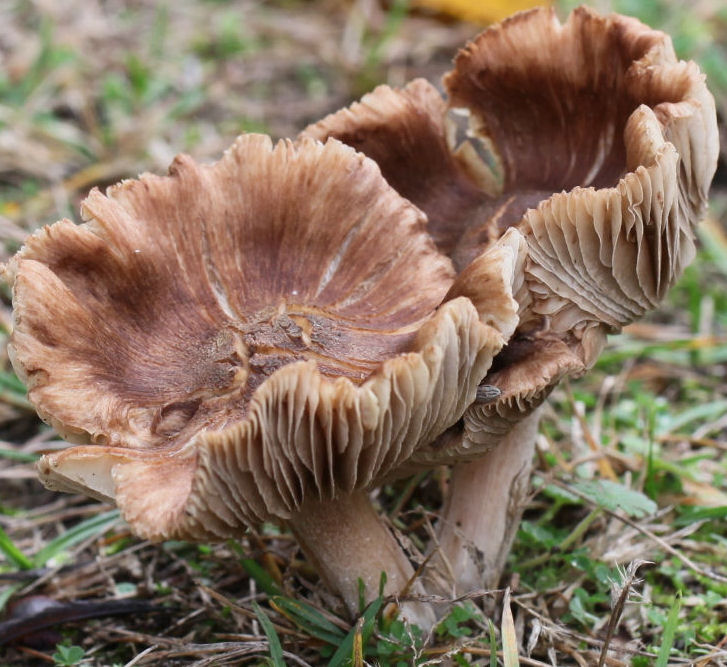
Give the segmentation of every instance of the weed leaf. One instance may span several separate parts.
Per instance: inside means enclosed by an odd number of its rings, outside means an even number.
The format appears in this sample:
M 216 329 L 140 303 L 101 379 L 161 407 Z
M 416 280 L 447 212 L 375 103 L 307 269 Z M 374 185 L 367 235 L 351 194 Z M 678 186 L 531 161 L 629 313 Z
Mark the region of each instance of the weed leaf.
M 580 481 L 572 486 L 599 506 L 611 511 L 622 510 L 631 517 L 640 518 L 654 513 L 657 508 L 656 503 L 642 493 L 617 483 L 607 480 Z

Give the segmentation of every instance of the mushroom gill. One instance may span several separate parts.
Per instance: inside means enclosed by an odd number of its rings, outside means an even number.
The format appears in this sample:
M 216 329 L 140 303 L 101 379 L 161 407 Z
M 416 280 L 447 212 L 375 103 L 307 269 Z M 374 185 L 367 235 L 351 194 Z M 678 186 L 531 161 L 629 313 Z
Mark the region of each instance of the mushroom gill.
M 82 206 L 84 225 L 61 221 L 34 234 L 7 267 L 14 298 L 13 363 L 40 415 L 77 446 L 41 458 L 40 477 L 49 488 L 80 492 L 116 502 L 135 532 L 147 538 L 221 539 L 240 535 L 248 526 L 268 519 L 289 521 L 311 559 L 329 568 L 323 574 L 355 610 L 358 600 L 355 575 L 362 575 L 370 593 L 376 592 L 383 561 L 373 554 L 392 552 L 389 590 L 396 593 L 411 577 L 411 567 L 369 507 L 365 491 L 460 418 L 508 333 L 483 323 L 468 298 L 444 300 L 453 278 L 452 266 L 426 234 L 423 214 L 386 184 L 374 162 L 335 140 L 272 143 L 265 136 L 245 135 L 215 165 L 199 165 L 186 156 L 175 159 L 166 178 L 148 175 L 90 195 Z M 339 554 L 350 571 L 344 578 L 314 536 L 344 530 L 353 551 Z M 515 317 L 516 304 L 504 280 L 502 307 Z

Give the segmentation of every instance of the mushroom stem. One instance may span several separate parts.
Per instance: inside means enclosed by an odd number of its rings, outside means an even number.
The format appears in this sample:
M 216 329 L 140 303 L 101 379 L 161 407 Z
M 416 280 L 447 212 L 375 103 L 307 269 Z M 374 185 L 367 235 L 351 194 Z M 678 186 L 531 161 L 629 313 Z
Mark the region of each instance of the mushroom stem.
M 414 569 L 403 551 L 372 505 L 366 491 L 357 491 L 352 494 L 339 497 L 332 501 L 306 501 L 288 523 L 306 557 L 329 588 L 337 592 L 342 596 L 351 615 L 355 617 L 360 614 L 359 579 L 363 582 L 364 603 L 368 603 L 378 596 L 381 573 L 386 572 L 385 595 L 397 595 L 404 592 L 423 593 L 420 583 L 410 584 L 414 577 Z M 433 624 L 436 616 L 427 604 L 406 602 L 400 605 L 400 615 L 427 631 Z
M 541 410 L 538 409 L 515 426 L 497 447 L 479 460 L 457 464 L 452 471 L 449 492 L 438 527 L 438 551 L 432 558 L 424 580 L 429 591 L 451 596 L 461 595 L 476 589 L 496 587 L 502 574 L 507 556 L 517 531 L 526 502 L 536 438 Z

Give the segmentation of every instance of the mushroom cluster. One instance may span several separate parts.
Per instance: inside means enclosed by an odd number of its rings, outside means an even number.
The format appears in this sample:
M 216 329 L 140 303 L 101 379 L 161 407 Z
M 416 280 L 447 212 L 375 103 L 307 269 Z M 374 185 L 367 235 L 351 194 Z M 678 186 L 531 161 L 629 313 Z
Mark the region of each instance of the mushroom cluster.
M 83 224 L 63 220 L 34 234 L 6 268 L 15 299 L 11 359 L 41 417 L 76 446 L 42 458 L 38 470 L 47 487 L 116 502 L 135 533 L 151 539 L 216 540 L 239 536 L 249 527 L 270 520 L 288 524 L 313 565 L 356 613 L 359 577 L 369 598 L 377 594 L 380 571 L 387 571 L 387 593 L 424 589 L 402 549 L 372 506 L 367 492 L 384 481 L 440 464 L 454 464 L 451 491 L 440 523 L 438 549 L 423 580 L 430 591 L 458 592 L 496 580 L 517 523 L 537 426 L 538 407 L 561 377 L 583 373 L 595 360 L 606 336 L 655 306 L 694 255 L 694 227 L 703 213 L 718 154 L 714 103 L 695 64 L 677 61 L 668 37 L 632 19 L 576 10 L 562 26 L 550 10 L 540 9 L 518 15 L 487 30 L 461 52 L 445 81 L 449 101 L 420 79 L 399 90 L 382 86 L 353 105 L 307 128 L 297 140 L 274 144 L 265 136 L 244 134 L 214 166 L 178 157 L 165 177 L 147 175 L 89 195 L 82 207 Z M 423 605 L 410 605 L 409 617 L 426 625 L 433 616 Z M 469 120 L 462 137 L 452 117 Z

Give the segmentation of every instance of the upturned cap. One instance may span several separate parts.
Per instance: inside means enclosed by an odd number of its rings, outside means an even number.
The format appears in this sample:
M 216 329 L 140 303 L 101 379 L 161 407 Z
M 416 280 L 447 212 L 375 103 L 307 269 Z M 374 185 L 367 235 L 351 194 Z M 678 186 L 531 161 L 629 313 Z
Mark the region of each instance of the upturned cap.
M 105 196 L 95 189 L 82 205 L 83 225 L 64 220 L 34 233 L 6 269 L 13 286 L 14 326 L 10 349 L 14 365 L 40 415 L 76 446 L 40 459 L 40 477 L 49 488 L 82 493 L 116 502 L 136 533 L 149 538 L 219 539 L 234 535 L 263 519 L 287 519 L 307 499 L 327 499 L 372 485 L 461 417 L 507 335 L 482 320 L 467 297 L 444 300 L 455 276 L 449 259 L 440 253 L 426 233 L 424 215 L 386 184 L 375 162 L 334 140 L 272 143 L 266 136 L 245 135 L 214 165 L 199 165 L 186 156 L 176 158 L 167 177 L 145 175 L 110 188 Z M 510 292 L 509 308 L 517 308 Z

